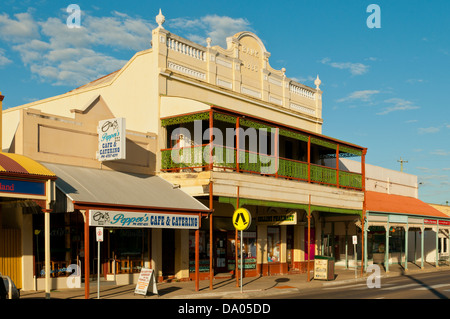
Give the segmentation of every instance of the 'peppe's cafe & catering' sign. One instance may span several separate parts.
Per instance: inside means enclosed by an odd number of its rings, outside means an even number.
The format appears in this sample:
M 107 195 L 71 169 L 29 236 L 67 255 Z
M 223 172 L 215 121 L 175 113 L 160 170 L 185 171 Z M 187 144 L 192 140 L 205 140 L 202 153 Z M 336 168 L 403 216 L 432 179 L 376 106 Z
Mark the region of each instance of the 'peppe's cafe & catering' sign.
M 115 227 L 146 228 L 165 228 L 188 229 L 199 229 L 199 217 L 196 215 L 172 214 L 158 213 L 129 212 L 117 211 L 95 210 L 91 210 L 89 216 L 89 225 L 92 226 Z
M 124 159 L 126 158 L 126 123 L 125 118 L 115 118 L 113 119 L 99 121 L 98 132 L 98 146 L 97 159 L 100 161 L 104 161 Z

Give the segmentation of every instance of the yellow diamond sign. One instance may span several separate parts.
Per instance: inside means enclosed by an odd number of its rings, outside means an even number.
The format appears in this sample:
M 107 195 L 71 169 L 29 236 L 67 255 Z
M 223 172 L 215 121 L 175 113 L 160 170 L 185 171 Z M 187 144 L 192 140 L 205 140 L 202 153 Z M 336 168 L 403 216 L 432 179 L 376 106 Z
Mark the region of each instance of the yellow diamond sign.
M 247 209 L 243 208 L 238 208 L 234 213 L 232 219 L 233 224 L 235 228 L 236 229 L 242 231 L 247 229 L 250 227 L 252 218 L 250 213 Z

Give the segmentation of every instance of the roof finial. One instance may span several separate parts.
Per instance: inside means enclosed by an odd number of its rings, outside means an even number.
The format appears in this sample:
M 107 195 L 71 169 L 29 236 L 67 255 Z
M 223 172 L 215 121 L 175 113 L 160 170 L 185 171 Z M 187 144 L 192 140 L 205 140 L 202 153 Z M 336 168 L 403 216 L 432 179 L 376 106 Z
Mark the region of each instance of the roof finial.
M 317 77 L 315 81 L 314 82 L 315 86 L 316 84 L 316 89 L 318 90 L 320 89 L 321 81 L 319 78 L 319 75 L 317 75 Z
M 158 28 L 160 28 L 164 29 L 162 25 L 165 21 L 165 17 L 162 14 L 161 10 L 160 8 L 159 13 L 156 17 L 156 21 L 158 24 Z

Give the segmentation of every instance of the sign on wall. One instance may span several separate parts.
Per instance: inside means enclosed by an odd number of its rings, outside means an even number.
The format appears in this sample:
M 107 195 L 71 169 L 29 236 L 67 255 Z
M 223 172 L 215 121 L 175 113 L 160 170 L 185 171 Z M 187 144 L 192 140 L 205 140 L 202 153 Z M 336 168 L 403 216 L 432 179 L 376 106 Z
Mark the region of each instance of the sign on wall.
M 98 132 L 98 146 L 97 159 L 100 161 L 104 161 L 124 159 L 126 158 L 126 123 L 125 118 L 115 118 L 111 119 L 99 121 Z
M 4 178 L 0 178 L 0 192 L 4 193 L 21 194 L 34 195 L 45 196 L 45 181 L 30 181 L 10 179 Z
M 198 215 L 167 214 L 163 213 L 126 212 L 121 211 L 91 210 L 89 216 L 89 225 L 92 226 L 115 227 L 146 228 L 161 228 L 184 229 L 199 229 L 199 219 Z
M 257 223 L 261 225 L 265 224 L 268 225 L 296 225 L 297 223 L 297 213 L 295 212 L 287 212 L 289 213 L 267 214 L 259 214 L 257 217 Z

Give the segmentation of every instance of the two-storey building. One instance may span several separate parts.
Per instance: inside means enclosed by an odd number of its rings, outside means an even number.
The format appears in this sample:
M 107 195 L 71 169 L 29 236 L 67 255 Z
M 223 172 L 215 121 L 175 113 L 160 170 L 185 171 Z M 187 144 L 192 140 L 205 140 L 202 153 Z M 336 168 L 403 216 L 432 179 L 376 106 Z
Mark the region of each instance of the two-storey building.
M 180 37 L 163 28 L 163 16 L 158 15 L 159 27 L 153 30 L 151 48 L 137 53 L 119 70 L 64 94 L 3 111 L 3 147 L 9 152 L 26 155 L 42 163 L 57 175 L 57 197 L 52 216 L 55 229 L 51 260 L 68 263 L 84 258 L 89 244 L 88 228 L 89 210 L 146 212 L 155 208 L 162 213 L 199 214 L 199 228 L 175 228 L 151 227 L 151 233 L 138 228 L 109 228 L 103 246 L 100 272 L 109 280 L 135 280 L 132 274 L 144 266 L 152 267 L 159 278 L 196 279 L 235 274 L 238 263 L 237 244 L 243 241 L 246 276 L 303 272 L 323 245 L 323 230 L 330 219 L 346 222 L 348 234 L 361 236 L 359 224 L 364 223 L 365 157 L 366 151 L 364 147 L 323 135 L 321 80 L 317 77 L 314 89 L 288 78 L 285 71 L 272 68 L 269 62 L 270 54 L 259 37 L 250 32 L 241 32 L 227 39 L 227 48 L 212 46 L 209 38 L 204 46 Z M 99 121 L 114 118 L 126 118 L 126 158 L 114 161 L 99 161 L 97 157 L 99 134 L 97 128 Z M 240 238 L 232 223 L 232 215 L 238 207 L 245 207 L 252 215 L 251 225 Z M 357 172 L 339 169 L 339 165 L 328 165 L 330 159 L 336 163 L 343 157 L 352 157 L 360 163 Z M 88 258 L 86 276 L 94 274 L 97 261 L 93 252 Z M 152 189 L 140 182 L 157 177 Z M 161 178 L 169 182 L 174 193 L 161 183 Z M 41 221 L 37 216 L 32 228 L 39 229 Z M 35 253 L 39 247 L 37 241 L 32 241 Z M 195 197 L 195 202 L 184 195 Z M 39 277 L 39 268 L 34 274 Z

